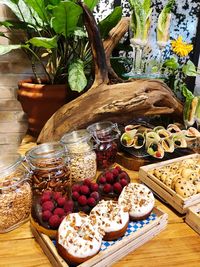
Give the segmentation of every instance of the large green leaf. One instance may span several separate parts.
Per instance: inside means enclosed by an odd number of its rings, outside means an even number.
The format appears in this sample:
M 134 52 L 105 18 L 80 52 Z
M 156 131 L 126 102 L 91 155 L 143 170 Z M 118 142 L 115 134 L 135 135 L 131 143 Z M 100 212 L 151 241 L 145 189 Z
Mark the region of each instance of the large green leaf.
M 44 0 L 24 0 L 25 3 L 34 10 L 41 19 L 44 22 L 48 22 L 48 15 L 46 11 L 46 8 Z
M 144 0 L 142 5 L 145 12 L 147 15 L 149 13 L 151 5 L 151 0 Z
M 18 4 L 19 0 L 12 0 L 10 1 L 14 3 L 14 4 Z
M 17 6 L 14 2 L 16 1 L 8 0 L 0 0 L 0 4 L 4 4 L 5 5 L 12 10 L 13 13 L 17 16 L 20 21 L 26 21 L 24 22 L 29 23 L 35 25 L 36 21 L 37 21 L 38 24 L 41 24 L 41 21 L 35 12 L 31 12 L 31 10 L 26 4 L 23 0 L 19 0 Z
M 103 20 L 99 23 L 99 26 L 98 24 L 100 30 L 101 36 L 103 39 L 108 36 L 108 34 L 112 28 L 116 26 L 116 25 L 120 20 L 122 16 L 122 8 L 120 7 L 116 7 L 110 15 L 109 15 Z
M 93 10 L 95 6 L 96 6 L 99 1 L 100 0 L 84 0 L 84 2 L 88 7 L 90 10 Z
M 57 37 L 55 36 L 51 38 L 38 37 L 30 38 L 32 39 L 28 40 L 28 43 L 30 43 L 35 46 L 38 47 L 42 47 L 48 49 L 57 48 Z
M 12 51 L 13 50 L 21 48 L 21 45 L 0 45 L 0 55 L 3 55 L 8 53 Z
M 186 64 L 184 65 L 182 69 L 183 73 L 187 76 L 194 76 L 194 78 L 197 74 L 196 68 L 193 62 L 189 60 L 188 60 Z
M 66 1 L 64 2 L 60 2 L 60 4 L 54 8 L 52 9 L 53 13 L 52 26 L 56 33 L 62 34 L 66 37 L 70 35 L 76 28 L 79 17 L 82 12 L 82 8 L 73 2 Z
M 72 63 L 71 63 L 69 67 L 68 80 L 69 85 L 72 91 L 76 91 L 79 92 L 83 91 L 87 84 L 87 80 L 85 75 L 84 72 L 84 66 L 83 61 L 82 61 L 79 59 Z

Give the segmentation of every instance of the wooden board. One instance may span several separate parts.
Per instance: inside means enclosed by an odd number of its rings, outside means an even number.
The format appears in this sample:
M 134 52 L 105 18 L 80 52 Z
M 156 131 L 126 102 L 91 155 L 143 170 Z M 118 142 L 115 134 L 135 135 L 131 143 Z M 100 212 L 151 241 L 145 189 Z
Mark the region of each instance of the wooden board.
M 148 186 L 166 202 L 168 203 L 181 214 L 185 214 L 186 213 L 188 208 L 196 204 L 200 203 L 200 193 L 197 194 L 187 198 L 184 198 L 180 196 L 173 190 L 169 187 L 167 186 L 158 179 L 153 175 L 149 173 L 147 173 L 151 170 L 162 167 L 168 165 L 172 163 L 181 161 L 185 159 L 196 158 L 200 158 L 200 154 L 191 154 L 193 155 L 189 155 L 174 159 L 170 160 L 141 167 L 139 171 L 139 179 Z
M 129 253 L 142 245 L 157 235 L 163 230 L 164 230 L 167 224 L 168 220 L 168 215 L 159 209 L 154 207 L 153 214 L 156 215 L 155 220 L 153 220 L 147 224 L 144 223 L 142 227 L 135 232 L 133 232 L 129 235 L 124 237 L 120 240 L 115 243 L 104 250 L 101 251 L 95 256 L 91 259 L 79 265 L 79 266 L 84 267 L 89 267 L 93 266 L 94 267 L 111 266 L 115 262 Z M 40 233 L 34 228 L 32 228 L 32 232 L 36 239 L 54 267 L 67 267 L 68 265 L 59 255 L 57 251 L 55 246 L 48 236 Z
M 200 234 L 200 204 L 198 204 L 189 208 L 186 215 L 185 222 L 191 227 L 199 234 Z

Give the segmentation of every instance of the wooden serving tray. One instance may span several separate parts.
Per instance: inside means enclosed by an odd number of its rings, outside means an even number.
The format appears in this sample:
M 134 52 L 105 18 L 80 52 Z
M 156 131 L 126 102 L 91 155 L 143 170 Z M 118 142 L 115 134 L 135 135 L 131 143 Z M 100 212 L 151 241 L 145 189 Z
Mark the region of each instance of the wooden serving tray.
M 166 202 L 168 203 L 181 214 L 185 214 L 186 213 L 188 208 L 196 204 L 200 203 L 200 193 L 197 194 L 187 198 L 184 198 L 179 195 L 173 190 L 167 186 L 158 179 L 153 175 L 149 173 L 148 172 L 153 169 L 162 167 L 168 165 L 172 163 L 181 161 L 185 159 L 200 158 L 200 154 L 191 154 L 193 155 L 189 155 L 166 161 L 154 164 L 147 165 L 140 168 L 139 173 L 139 179 L 145 184 L 149 187 L 159 196 Z
M 155 207 L 148 219 L 142 221 L 129 223 L 128 229 L 124 236 L 120 239 L 115 241 L 103 241 L 102 245 L 101 250 L 98 254 L 89 260 L 79 265 L 79 266 L 84 267 L 89 267 L 93 266 L 96 267 L 109 266 L 132 251 L 139 247 L 151 239 L 162 231 L 166 227 L 168 219 L 168 215 L 159 209 Z M 65 261 L 58 253 L 55 246 L 54 242 L 47 236 L 43 234 L 38 232 L 35 228 L 32 227 L 32 231 L 34 236 L 53 266 L 56 267 L 65 267 L 69 266 Z
M 185 222 L 199 234 L 200 234 L 200 204 L 198 204 L 189 208 L 186 215 Z

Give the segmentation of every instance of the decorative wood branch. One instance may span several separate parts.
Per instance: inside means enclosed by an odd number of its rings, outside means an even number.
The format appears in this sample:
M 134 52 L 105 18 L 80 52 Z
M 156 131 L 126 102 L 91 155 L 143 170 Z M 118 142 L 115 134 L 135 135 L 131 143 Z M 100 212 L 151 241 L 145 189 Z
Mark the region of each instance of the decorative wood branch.
M 97 26 L 91 13 L 84 4 L 80 4 L 83 9 L 85 17 L 85 23 L 91 45 L 93 56 L 95 63 L 95 79 L 91 88 L 85 93 L 71 102 L 60 108 L 48 121 L 40 133 L 38 140 L 39 143 L 60 139 L 64 133 L 76 129 L 85 128 L 90 124 L 99 121 L 106 120 L 110 120 L 114 122 L 124 122 L 142 116 L 168 114 L 172 114 L 179 118 L 182 117 L 183 108 L 181 103 L 176 98 L 167 85 L 160 81 L 156 80 L 138 80 L 114 84 L 108 84 L 108 71 L 112 71 L 110 64 L 110 55 L 114 47 L 121 37 L 121 29 L 123 31 L 127 30 L 127 20 L 122 20 L 111 33 L 109 38 L 104 41 L 104 48 L 102 44 Z

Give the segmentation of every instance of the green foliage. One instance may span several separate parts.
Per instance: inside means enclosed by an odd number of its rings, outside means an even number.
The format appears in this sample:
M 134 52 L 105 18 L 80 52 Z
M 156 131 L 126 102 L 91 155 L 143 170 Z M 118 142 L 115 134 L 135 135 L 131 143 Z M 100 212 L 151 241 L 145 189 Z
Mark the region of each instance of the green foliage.
M 105 18 L 105 19 L 100 22 L 98 26 L 100 31 L 101 36 L 104 40 L 108 35 L 108 34 L 113 27 L 121 20 L 122 14 L 122 8 L 120 7 L 115 7 L 115 8 L 112 13 Z
M 76 91 L 81 92 L 83 87 L 84 89 L 87 84 L 87 80 L 86 77 L 84 73 L 84 66 L 83 61 L 79 60 L 76 60 L 76 61 L 70 64 L 69 69 L 69 79 L 68 79 L 70 87 L 72 91 Z

